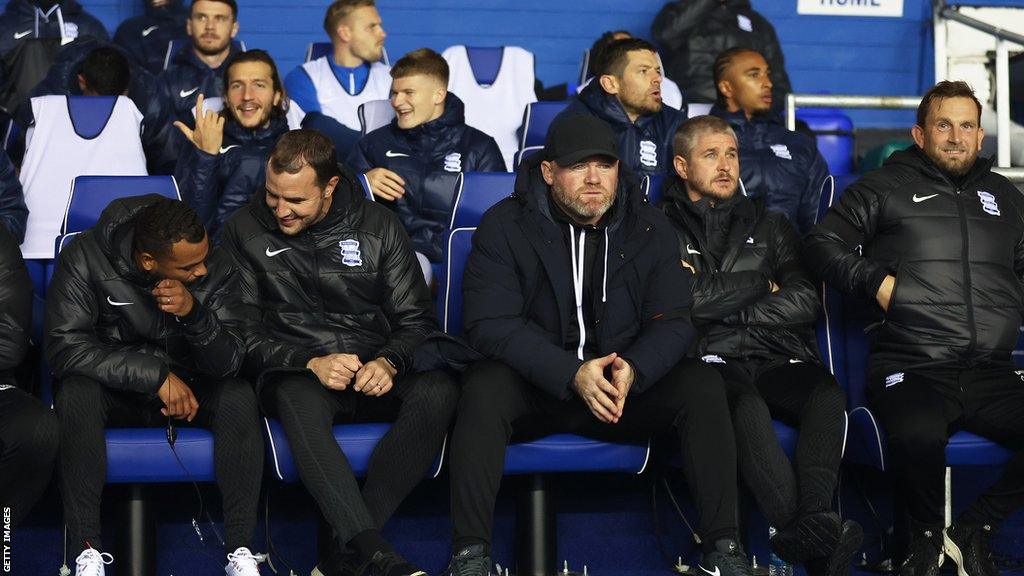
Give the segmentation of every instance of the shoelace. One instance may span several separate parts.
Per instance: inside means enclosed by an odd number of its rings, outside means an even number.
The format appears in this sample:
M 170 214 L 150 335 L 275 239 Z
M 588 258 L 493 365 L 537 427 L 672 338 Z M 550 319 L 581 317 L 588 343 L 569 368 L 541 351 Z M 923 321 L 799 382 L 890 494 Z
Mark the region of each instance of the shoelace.
M 451 576 L 478 576 L 482 574 L 490 575 L 490 562 L 488 557 L 484 556 L 470 556 L 466 557 L 456 557 L 452 563 Z
M 227 559 L 234 565 L 235 569 L 245 574 L 251 574 L 255 576 L 259 575 L 257 559 L 248 548 L 239 548 L 233 552 L 228 554 Z
M 100 576 L 106 572 L 102 566 L 112 564 L 113 558 L 111 554 L 107 553 L 101 553 L 92 548 L 88 548 L 79 555 L 76 561 L 76 576 Z

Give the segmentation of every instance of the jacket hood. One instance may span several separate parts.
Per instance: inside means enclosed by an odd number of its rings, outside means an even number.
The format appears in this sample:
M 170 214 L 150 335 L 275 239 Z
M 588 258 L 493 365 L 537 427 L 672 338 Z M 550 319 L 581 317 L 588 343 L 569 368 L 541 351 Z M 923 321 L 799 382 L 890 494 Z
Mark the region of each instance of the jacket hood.
M 95 226 L 91 229 L 94 238 L 100 249 L 120 276 L 136 284 L 146 285 L 152 282 L 146 274 L 135 266 L 132 255 L 132 244 L 134 232 L 133 225 L 134 218 L 143 209 L 164 197 L 156 194 L 147 195 L 123 198 L 112 201 L 102 212 Z
M 448 92 L 446 98 L 442 115 L 435 119 L 405 131 L 398 127 L 397 118 L 391 121 L 392 127 L 406 138 L 415 141 L 438 141 L 446 139 L 451 133 L 452 129 L 465 125 L 465 107 L 463 101 L 452 92 Z
M 914 144 L 903 150 L 895 152 L 884 162 L 883 166 L 902 166 L 910 168 L 921 173 L 930 179 L 948 182 L 953 182 L 952 178 L 947 175 L 927 156 L 921 148 Z M 963 178 L 962 182 L 966 184 L 972 182 L 990 172 L 994 162 L 993 158 L 979 156 L 970 170 Z
M 181 0 L 168 0 L 165 5 L 155 8 L 150 0 L 143 0 L 146 15 L 152 18 L 156 18 L 160 19 L 172 17 L 179 14 L 188 12 Z
M 10 0 L 5 9 L 5 14 L 17 15 L 23 17 L 34 18 L 35 13 L 38 8 L 37 5 L 30 0 Z M 83 9 L 82 5 L 75 0 L 60 0 L 58 4 L 61 10 L 64 15 L 72 15 L 81 13 Z
M 748 119 L 742 110 L 738 110 L 734 112 L 729 111 L 724 107 L 715 103 L 708 114 L 716 116 L 725 120 L 734 128 L 741 129 L 749 125 L 765 124 L 776 125 L 783 125 L 782 118 L 779 114 L 770 111 L 766 113 L 754 114 Z
M 247 129 L 229 116 L 225 121 L 224 130 L 224 138 L 226 142 L 245 146 L 250 145 L 268 146 L 273 145 L 280 136 L 288 131 L 287 119 L 283 116 L 272 118 L 267 126 L 255 129 Z
M 333 200 L 324 219 L 302 232 L 315 232 L 325 229 L 330 229 L 346 218 L 359 201 L 365 199 L 365 194 L 354 173 L 344 164 L 338 162 L 337 167 L 340 180 L 333 193 Z M 278 230 L 276 218 L 266 203 L 263 190 L 266 185 L 262 183 L 255 187 L 250 202 L 249 208 L 259 224 L 268 230 Z
M 593 114 L 613 126 L 626 125 L 631 123 L 621 103 L 613 96 L 606 93 L 595 79 L 586 86 L 577 97 L 580 103 L 587 107 Z

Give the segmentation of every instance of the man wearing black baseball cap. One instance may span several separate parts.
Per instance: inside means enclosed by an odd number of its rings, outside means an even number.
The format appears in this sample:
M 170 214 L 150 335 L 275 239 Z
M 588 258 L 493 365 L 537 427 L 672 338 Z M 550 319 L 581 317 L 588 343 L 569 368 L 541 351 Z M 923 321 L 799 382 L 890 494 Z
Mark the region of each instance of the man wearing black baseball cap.
M 551 124 L 544 151 L 519 168 L 514 194 L 487 212 L 477 230 L 463 281 L 465 327 L 469 343 L 486 358 L 466 370 L 452 443 L 451 468 L 454 553 L 447 575 L 456 576 L 487 576 L 490 565 L 491 522 L 509 438 L 527 438 L 570 432 L 610 441 L 645 441 L 653 435 L 667 434 L 682 449 L 685 475 L 701 516 L 699 533 L 706 544 L 702 566 L 723 576 L 749 575 L 751 569 L 736 540 L 736 460 L 734 439 L 722 381 L 715 371 L 685 358 L 696 333 L 689 319 L 689 273 L 682 268 L 674 232 L 664 215 L 643 202 L 634 178 L 619 178 L 619 162 L 613 130 L 599 118 L 567 115 Z

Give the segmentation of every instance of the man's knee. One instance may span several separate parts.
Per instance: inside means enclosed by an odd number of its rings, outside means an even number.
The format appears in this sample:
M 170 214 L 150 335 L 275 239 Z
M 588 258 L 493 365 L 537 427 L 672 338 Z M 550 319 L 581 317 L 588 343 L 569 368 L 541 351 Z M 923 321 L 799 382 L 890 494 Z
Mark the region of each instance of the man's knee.
M 894 418 L 889 418 L 884 424 L 890 450 L 896 453 L 901 457 L 911 457 L 915 459 L 925 458 L 943 453 L 948 440 L 948 432 L 945 426 L 945 421 L 941 414 L 936 414 L 926 410 L 910 410 Z
M 289 375 L 266 383 L 262 395 L 264 406 L 273 406 L 280 417 L 284 418 L 288 413 L 298 411 L 304 412 L 322 405 L 323 401 L 324 387 L 313 375 Z
M 410 402 L 422 407 L 426 413 L 449 417 L 454 413 L 459 399 L 459 387 L 455 378 L 448 372 L 441 370 L 436 370 L 419 374 L 403 397 L 403 402 Z
M 726 386 L 718 371 L 702 364 L 690 363 L 682 363 L 671 370 L 651 392 L 655 393 L 665 404 L 683 410 L 691 411 L 710 410 L 728 410 Z
M 51 461 L 55 458 L 59 443 L 59 422 L 56 414 L 39 401 L 23 404 L 16 413 L 8 415 L 10 428 L 17 431 L 13 435 L 17 440 L 11 444 L 17 444 L 18 458 L 25 466 L 44 465 Z
M 505 419 L 513 418 L 522 400 L 523 386 L 528 386 L 514 369 L 504 363 L 491 360 L 484 360 L 473 365 L 464 374 L 458 408 L 459 418 L 474 417 Z
M 743 425 L 747 425 L 757 423 L 770 423 L 772 418 L 769 409 L 764 400 L 761 396 L 755 393 L 746 393 L 735 396 L 731 401 L 732 412 L 734 424 L 739 428 Z
M 258 416 L 258 405 L 255 392 L 249 382 L 243 379 L 231 378 L 217 383 L 221 388 L 218 394 L 217 404 L 214 411 L 218 414 L 222 413 L 230 414 L 233 419 L 245 418 L 255 420 Z
M 99 407 L 103 404 L 104 387 L 100 382 L 88 378 L 78 377 L 71 377 L 62 379 L 57 387 L 55 398 L 55 408 L 62 421 L 72 414 L 99 414 Z

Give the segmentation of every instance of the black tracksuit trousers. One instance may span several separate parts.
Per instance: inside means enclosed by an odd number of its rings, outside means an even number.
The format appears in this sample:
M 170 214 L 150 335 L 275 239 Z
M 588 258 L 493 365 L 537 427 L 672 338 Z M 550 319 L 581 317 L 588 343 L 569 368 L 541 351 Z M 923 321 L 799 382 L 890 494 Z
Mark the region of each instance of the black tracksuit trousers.
M 1024 504 L 1024 374 L 1010 364 L 963 369 L 953 366 L 894 369 L 890 366 L 877 366 L 870 369 L 866 391 L 870 405 L 887 435 L 888 457 L 887 462 L 898 496 L 905 504 L 911 531 L 939 529 L 943 526 L 945 449 L 950 436 L 960 430 L 966 430 L 990 439 L 1016 452 L 1004 468 L 1002 477 L 973 503 L 961 518 L 971 523 L 997 526 Z
M 167 417 L 160 413 L 163 403 L 159 400 L 111 389 L 96 381 L 85 377 L 69 377 L 59 383 L 56 398 L 56 408 L 61 427 L 60 466 L 60 484 L 67 527 L 70 558 L 75 558 L 88 544 L 102 552 L 100 512 L 101 498 L 107 471 L 107 457 L 104 429 L 108 427 L 166 427 Z M 250 547 L 256 522 L 264 459 L 264 442 L 260 426 L 256 397 L 252 387 L 247 381 L 239 379 L 188 382 L 199 404 L 198 413 L 191 423 L 181 420 L 174 420 L 175 426 L 197 426 L 211 428 L 214 438 L 214 458 L 217 483 L 222 495 L 227 548 L 229 553 L 240 547 Z
M 557 399 L 526 381 L 511 367 L 498 361 L 484 360 L 475 364 L 464 374 L 462 393 L 452 440 L 451 467 L 451 494 L 455 552 L 474 544 L 490 545 L 494 506 L 503 470 L 506 448 L 510 441 L 528 440 L 555 433 L 575 433 L 607 441 L 646 441 L 653 435 L 669 434 L 683 455 L 683 470 L 700 515 L 699 534 L 710 545 L 720 538 L 737 538 L 737 496 L 735 443 L 723 385 L 717 373 L 693 360 L 684 360 L 642 394 L 629 393 L 622 418 L 615 424 L 605 424 L 596 419 L 582 400 L 575 397 L 568 400 Z
M 787 526 L 801 514 L 831 510 L 846 431 L 845 394 L 832 375 L 820 365 L 809 363 L 789 363 L 761 369 L 752 363 L 726 359 L 724 363 L 709 363 L 724 379 L 733 416 L 739 468 L 760 509 L 770 524 L 781 528 Z M 773 418 L 799 429 L 794 464 L 790 462 L 776 438 L 772 423 Z
M 56 414 L 35 397 L 17 388 L 0 389 L 0 512 L 10 516 L 0 518 L 10 521 L 12 527 L 16 526 L 25 518 L 48 485 L 58 450 L 59 430 Z

